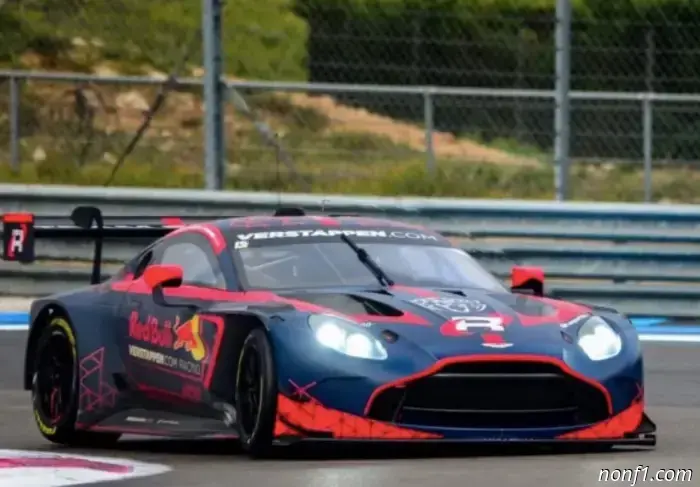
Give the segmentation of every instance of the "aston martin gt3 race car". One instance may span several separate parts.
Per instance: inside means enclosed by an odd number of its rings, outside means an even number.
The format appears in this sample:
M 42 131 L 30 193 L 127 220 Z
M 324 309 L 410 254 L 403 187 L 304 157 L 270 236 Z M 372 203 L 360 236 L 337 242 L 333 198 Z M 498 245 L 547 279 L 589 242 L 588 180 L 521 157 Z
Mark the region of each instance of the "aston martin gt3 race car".
M 251 455 L 264 455 L 273 445 L 322 440 L 565 444 L 656 445 L 656 428 L 644 410 L 643 360 L 636 332 L 627 318 L 613 310 L 543 297 L 544 274 L 537 268 L 514 267 L 511 288 L 505 287 L 469 254 L 435 231 L 399 222 L 354 216 L 306 215 L 302 210 L 282 209 L 272 216 L 249 216 L 206 221 L 166 218 L 160 220 L 104 218 L 96 207 L 78 207 L 67 222 L 25 214 L 5 214 L 3 229 L 4 260 L 34 262 L 42 239 L 90 239 L 95 245 L 91 286 L 37 299 L 32 305 L 23 385 L 31 392 L 35 421 L 41 433 L 51 442 L 86 446 L 110 444 L 124 433 L 189 437 L 236 436 Z M 109 278 L 101 278 L 103 245 L 111 240 L 143 242 L 146 246 Z

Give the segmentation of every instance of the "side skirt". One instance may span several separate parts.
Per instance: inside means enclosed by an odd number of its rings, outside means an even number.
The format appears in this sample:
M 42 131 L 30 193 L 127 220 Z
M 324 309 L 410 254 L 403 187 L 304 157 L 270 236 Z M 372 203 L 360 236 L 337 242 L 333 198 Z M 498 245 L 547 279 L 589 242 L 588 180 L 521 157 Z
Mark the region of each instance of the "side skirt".
M 124 434 L 165 437 L 186 438 L 229 438 L 234 439 L 238 437 L 234 429 L 226 424 L 223 420 L 194 417 L 163 411 L 155 411 L 139 409 L 129 409 L 114 414 L 96 424 L 86 427 L 87 431 L 104 432 L 116 432 Z

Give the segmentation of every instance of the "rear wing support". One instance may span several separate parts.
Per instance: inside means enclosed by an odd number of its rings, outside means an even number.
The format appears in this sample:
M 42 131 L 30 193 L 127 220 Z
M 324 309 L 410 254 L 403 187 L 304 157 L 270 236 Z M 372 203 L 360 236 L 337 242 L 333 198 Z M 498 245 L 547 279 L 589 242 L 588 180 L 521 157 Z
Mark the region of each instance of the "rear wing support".
M 101 282 L 101 274 L 102 254 L 104 235 L 104 220 L 101 211 L 97 207 L 83 206 L 79 206 L 74 209 L 70 217 L 73 223 L 79 228 L 88 231 L 95 225 L 96 234 L 94 238 L 94 246 L 91 279 L 91 284 L 97 284 Z

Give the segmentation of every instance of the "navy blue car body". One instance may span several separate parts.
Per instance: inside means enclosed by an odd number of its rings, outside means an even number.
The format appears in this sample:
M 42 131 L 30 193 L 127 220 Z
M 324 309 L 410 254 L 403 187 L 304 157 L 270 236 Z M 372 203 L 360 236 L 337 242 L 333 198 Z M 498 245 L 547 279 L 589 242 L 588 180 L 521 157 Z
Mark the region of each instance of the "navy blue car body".
M 642 352 L 636 332 L 627 318 L 613 311 L 507 289 L 463 250 L 433 231 L 392 221 L 354 217 L 304 216 L 246 217 L 192 223 L 168 218 L 157 224 L 105 224 L 96 209 L 83 209 L 71 225 L 43 225 L 32 216 L 11 215 L 5 219 L 4 255 L 7 260 L 35 260 L 35 238 L 93 238 L 99 241 L 92 286 L 38 299 L 32 305 L 24 384 L 32 393 L 38 427 L 48 439 L 61 443 L 112 441 L 124 433 L 196 437 L 237 436 L 251 453 L 260 453 L 272 444 L 307 440 L 585 443 L 655 445 L 655 427 L 645 414 Z M 109 278 L 100 279 L 101 241 L 136 237 L 154 240 Z M 63 380 L 53 384 L 43 375 L 45 355 L 63 360 Z M 27 233 L 15 238 L 6 237 L 18 228 Z

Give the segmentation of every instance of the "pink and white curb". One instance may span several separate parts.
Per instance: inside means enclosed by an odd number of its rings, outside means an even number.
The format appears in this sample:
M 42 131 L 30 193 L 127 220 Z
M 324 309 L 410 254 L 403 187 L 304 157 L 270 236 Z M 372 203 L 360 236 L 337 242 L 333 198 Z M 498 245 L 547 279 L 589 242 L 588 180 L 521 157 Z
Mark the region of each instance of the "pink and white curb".
M 169 466 L 140 462 L 117 458 L 97 457 L 47 452 L 39 452 L 16 450 L 0 450 L 0 487 L 59 487 L 116 481 L 162 474 L 171 470 Z

